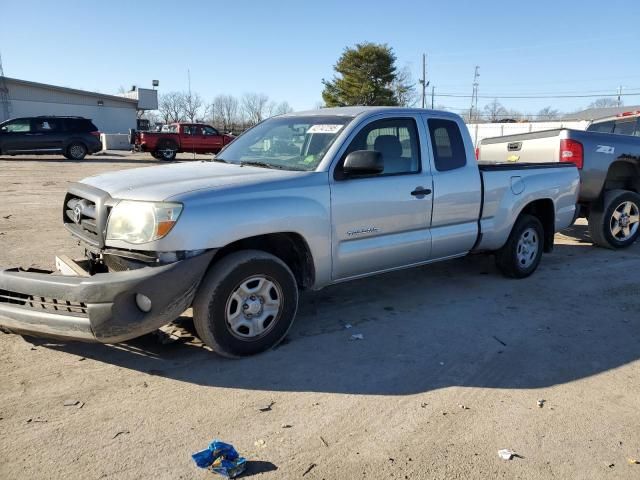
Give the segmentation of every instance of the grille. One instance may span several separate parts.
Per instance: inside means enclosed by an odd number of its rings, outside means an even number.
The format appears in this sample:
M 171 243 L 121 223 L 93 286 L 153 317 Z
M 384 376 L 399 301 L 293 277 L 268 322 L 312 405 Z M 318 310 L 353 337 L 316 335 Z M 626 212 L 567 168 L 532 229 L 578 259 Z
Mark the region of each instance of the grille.
M 104 230 L 109 210 L 105 202 L 108 197 L 107 193 L 85 186 L 80 189 L 76 188 L 70 189 L 65 198 L 63 210 L 63 217 L 64 225 L 77 237 L 95 247 L 104 247 Z
M 9 304 L 32 310 L 43 310 L 52 313 L 56 313 L 60 314 L 87 317 L 87 307 L 85 303 L 79 302 L 74 302 L 46 297 L 41 297 L 3 290 L 0 290 L 0 303 Z

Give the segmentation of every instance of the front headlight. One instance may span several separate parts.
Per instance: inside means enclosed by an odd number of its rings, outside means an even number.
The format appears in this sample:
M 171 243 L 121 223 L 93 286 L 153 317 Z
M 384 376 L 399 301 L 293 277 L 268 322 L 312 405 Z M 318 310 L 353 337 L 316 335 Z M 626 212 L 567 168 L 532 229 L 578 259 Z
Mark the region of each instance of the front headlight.
M 182 211 L 182 205 L 178 203 L 132 201 L 128 200 L 120 200 L 112 209 L 109 217 L 107 229 L 107 240 L 119 240 L 134 244 L 140 244 L 157 240 L 166 236 L 175 224 Z

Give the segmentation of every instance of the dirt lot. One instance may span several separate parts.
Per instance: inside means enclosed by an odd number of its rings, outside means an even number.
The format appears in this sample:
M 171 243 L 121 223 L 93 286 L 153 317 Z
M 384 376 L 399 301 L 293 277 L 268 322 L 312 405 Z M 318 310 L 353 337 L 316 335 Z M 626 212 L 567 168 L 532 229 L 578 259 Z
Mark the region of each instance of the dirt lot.
M 557 236 L 558 246 L 553 254 L 544 256 L 539 272 L 527 280 L 507 280 L 498 274 L 490 257 L 478 256 L 346 284 L 303 295 L 300 315 L 285 344 L 265 355 L 233 361 L 217 358 L 189 336 L 189 322 L 184 320 L 184 339 L 165 346 L 153 335 L 123 345 L 57 344 L 0 333 L 0 478 L 111 478 L 202 479 L 216 476 L 196 468 L 189 457 L 215 437 L 233 443 L 251 462 L 248 473 L 263 478 L 339 479 L 354 478 L 550 478 L 601 479 L 640 478 L 640 467 L 627 461 L 640 455 L 640 245 L 618 253 L 592 247 L 583 223 Z M 60 224 L 60 206 L 67 183 L 99 172 L 158 164 L 147 155 L 90 158 L 79 163 L 50 158 L 0 157 L 0 265 L 52 265 L 55 253 L 82 254 Z M 497 451 L 511 448 L 520 455 L 509 462 L 498 459 Z M 63 405 L 68 400 L 83 402 L 82 408 Z M 364 340 L 349 341 L 353 333 L 363 333 Z M 270 411 L 260 412 L 259 408 L 274 402 Z M 535 402 L 545 399 L 542 409 Z

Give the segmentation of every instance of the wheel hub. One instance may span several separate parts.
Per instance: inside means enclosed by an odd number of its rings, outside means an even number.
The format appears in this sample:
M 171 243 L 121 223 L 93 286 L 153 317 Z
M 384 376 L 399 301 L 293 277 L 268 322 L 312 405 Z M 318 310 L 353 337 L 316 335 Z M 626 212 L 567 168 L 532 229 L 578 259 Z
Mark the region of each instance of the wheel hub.
M 256 315 L 260 315 L 262 312 L 264 300 L 260 297 L 259 297 L 253 295 L 243 301 L 243 310 L 245 317 L 251 318 L 249 317 Z
M 230 332 L 237 338 L 250 341 L 266 335 L 276 324 L 283 307 L 283 296 L 281 287 L 274 279 L 261 275 L 255 275 L 244 280 L 237 285 L 228 298 L 225 309 L 226 317 L 226 322 Z

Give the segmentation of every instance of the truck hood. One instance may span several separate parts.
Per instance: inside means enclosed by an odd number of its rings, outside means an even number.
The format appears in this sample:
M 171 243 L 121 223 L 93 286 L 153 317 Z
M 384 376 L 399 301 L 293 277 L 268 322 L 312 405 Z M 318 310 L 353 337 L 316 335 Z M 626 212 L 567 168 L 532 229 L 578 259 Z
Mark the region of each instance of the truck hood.
M 82 179 L 81 183 L 93 186 L 109 193 L 113 198 L 135 200 L 162 201 L 178 195 L 198 190 L 219 188 L 227 186 L 256 184 L 274 180 L 290 178 L 305 172 L 280 170 L 204 161 L 132 169 L 102 174 Z

